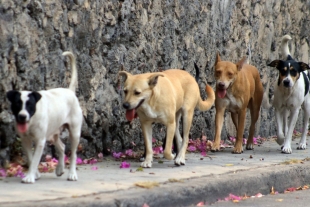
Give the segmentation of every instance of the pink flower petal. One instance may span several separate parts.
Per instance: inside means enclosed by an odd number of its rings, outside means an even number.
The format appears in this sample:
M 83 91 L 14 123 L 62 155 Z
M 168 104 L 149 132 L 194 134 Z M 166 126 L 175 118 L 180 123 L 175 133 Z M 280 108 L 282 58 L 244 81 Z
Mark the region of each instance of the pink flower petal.
M 120 166 L 120 168 L 129 168 L 130 167 L 130 163 L 128 163 L 124 161 L 123 161 Z
M 102 159 L 103 158 L 103 154 L 101 153 L 99 153 L 98 156 L 98 158 Z
M 92 165 L 91 170 L 98 170 L 98 167 L 97 166 L 93 166 Z

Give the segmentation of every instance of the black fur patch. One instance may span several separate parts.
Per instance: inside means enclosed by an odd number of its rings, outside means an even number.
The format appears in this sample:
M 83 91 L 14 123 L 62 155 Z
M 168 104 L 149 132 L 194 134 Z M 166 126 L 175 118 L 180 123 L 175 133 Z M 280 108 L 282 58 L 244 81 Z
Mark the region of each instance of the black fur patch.
M 19 122 L 18 115 L 21 110 L 22 110 L 24 105 L 25 105 L 25 109 L 28 113 L 29 114 L 29 118 L 33 116 L 35 114 L 36 110 L 36 103 L 41 99 L 41 95 L 37 92 L 33 92 L 29 94 L 28 95 L 29 99 L 24 104 L 21 97 L 21 93 L 18 91 L 10 91 L 8 92 L 7 93 L 7 97 L 8 99 L 11 103 L 11 109 L 15 118 L 17 122 Z

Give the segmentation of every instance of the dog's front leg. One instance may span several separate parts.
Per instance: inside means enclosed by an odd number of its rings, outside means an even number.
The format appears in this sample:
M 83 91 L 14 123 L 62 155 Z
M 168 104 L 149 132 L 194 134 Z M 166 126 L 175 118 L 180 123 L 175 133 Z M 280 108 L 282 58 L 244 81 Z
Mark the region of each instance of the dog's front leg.
M 299 142 L 299 145 L 298 145 L 297 149 L 301 150 L 305 150 L 307 146 L 306 145 L 306 139 L 308 131 L 309 115 L 309 111 L 310 113 L 309 107 L 307 110 L 306 108 L 304 112 L 303 125 L 303 130 L 301 138 Z M 305 108 L 307 107 L 306 105 Z
M 239 154 L 243 153 L 243 137 L 245 122 L 246 116 L 246 112 L 247 108 L 240 110 L 238 114 L 238 125 L 236 141 L 234 148 L 232 152 L 232 153 Z
M 300 108 L 301 107 L 295 109 L 291 109 L 290 117 L 288 123 L 288 130 L 286 135 L 285 136 L 285 140 L 284 145 L 282 149 L 282 153 L 291 154 L 292 152 L 291 145 L 291 141 L 293 133 L 294 128 L 297 120 Z
M 37 180 L 39 176 L 38 168 L 39 162 L 41 158 L 45 144 L 46 140 L 45 136 L 44 138 L 40 140 L 36 140 L 35 147 L 35 151 L 32 160 L 31 160 L 29 168 L 27 174 L 22 180 L 23 183 L 34 183 L 36 178 Z M 27 145 L 29 146 L 29 142 Z
M 141 167 L 147 168 L 151 168 L 152 166 L 153 157 L 152 142 L 152 122 L 144 121 L 140 120 L 141 125 L 144 138 L 145 145 L 146 151 L 145 149 L 146 153 L 145 160 L 141 163 Z
M 215 136 L 213 145 L 211 149 L 212 152 L 220 151 L 220 147 L 221 133 L 223 125 L 224 119 L 225 107 L 216 107 L 215 127 Z
M 282 110 L 276 109 L 275 113 L 276 117 L 277 129 L 277 137 L 276 141 L 279 145 L 283 145 L 285 138 L 285 136 L 283 132 L 284 132 L 283 129 L 284 126 L 283 126 L 285 122 L 284 123 L 284 118 L 286 118 L 287 119 L 285 115 L 284 116 L 285 112 Z

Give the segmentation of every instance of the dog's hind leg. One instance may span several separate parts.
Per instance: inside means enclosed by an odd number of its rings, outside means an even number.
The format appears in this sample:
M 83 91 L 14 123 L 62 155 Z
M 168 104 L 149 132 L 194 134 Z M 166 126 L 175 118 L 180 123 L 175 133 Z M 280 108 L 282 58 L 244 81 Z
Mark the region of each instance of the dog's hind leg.
M 285 140 L 285 135 L 287 134 L 284 134 L 284 126 L 287 120 L 287 117 L 285 116 L 285 112 L 283 112 L 283 110 L 276 109 L 275 111 L 275 115 L 277 126 L 277 137 L 276 141 L 279 145 L 283 145 L 283 144 Z M 286 117 L 286 121 L 284 120 Z
M 260 107 L 261 106 L 256 107 L 255 105 L 252 105 L 250 109 L 251 117 L 251 123 L 249 131 L 249 135 L 247 140 L 246 147 L 247 150 L 252 150 L 254 149 L 253 136 L 254 138 L 255 129 L 255 125 L 259 117 Z
M 179 128 L 180 124 L 180 120 L 182 115 L 182 110 L 179 110 L 176 114 L 176 123 L 175 138 L 173 144 L 174 144 L 174 148 L 175 152 L 179 153 L 181 149 L 182 138 L 180 134 Z
M 184 109 L 183 116 L 183 137 L 181 149 L 180 149 L 178 154 L 175 160 L 175 165 L 185 165 L 185 156 L 188 145 L 189 139 L 189 134 L 192 122 L 194 110 L 193 109 L 195 108 L 193 108 L 186 111 Z
M 76 165 L 77 153 L 78 143 L 79 145 L 81 127 L 71 125 L 70 127 L 69 125 L 70 137 L 71 148 L 70 165 L 69 174 L 67 180 L 72 181 L 77 181 L 78 179 L 78 177 L 76 171 Z
M 173 118 L 167 125 L 167 135 L 166 144 L 164 152 L 164 157 L 169 160 L 173 160 L 175 157 L 174 153 L 173 155 L 172 152 L 172 145 L 175 133 L 176 127 L 175 119 Z M 180 150 L 178 154 L 182 153 L 180 152 Z M 184 142 L 184 137 L 183 140 Z
M 145 145 L 145 149 L 146 153 L 145 160 L 141 163 L 141 167 L 147 168 L 151 168 L 152 166 L 153 157 L 152 142 L 152 122 L 148 121 L 146 121 L 140 120 L 141 125 L 144 139 Z M 165 152 L 167 148 L 168 147 L 170 147 L 166 145 Z M 170 149 L 171 151 L 171 148 Z
M 37 180 L 40 176 L 39 172 L 38 171 L 38 167 L 45 145 L 46 141 L 46 137 L 42 137 L 42 139 L 38 140 L 34 140 L 36 141 L 35 146 L 35 151 L 32 159 L 30 163 L 29 169 L 27 174 L 22 180 L 23 183 L 34 183 L 36 178 Z M 31 151 L 31 148 L 30 149 Z
M 306 139 L 308 130 L 308 126 L 310 113 L 310 98 L 306 97 L 305 101 L 304 102 L 304 113 L 303 126 L 303 130 L 301 138 L 299 142 L 299 144 L 297 148 L 299 150 L 305 150 L 306 148 Z M 310 96 L 309 94 L 308 96 Z
M 59 137 L 59 134 L 56 134 L 52 137 L 54 137 L 54 144 L 57 151 L 58 158 L 58 162 L 57 167 L 55 172 L 57 176 L 61 176 L 64 172 L 64 165 L 65 167 L 64 159 L 64 155 L 65 145 L 64 145 Z

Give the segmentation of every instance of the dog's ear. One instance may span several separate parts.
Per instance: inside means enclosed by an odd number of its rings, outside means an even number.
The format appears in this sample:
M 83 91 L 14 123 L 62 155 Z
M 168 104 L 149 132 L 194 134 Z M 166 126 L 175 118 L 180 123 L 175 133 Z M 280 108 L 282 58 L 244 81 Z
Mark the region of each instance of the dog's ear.
M 216 58 L 214 66 L 217 66 L 215 65 L 219 62 L 221 62 L 220 53 L 218 52 L 217 51 Z
M 12 91 L 8 91 L 6 94 L 7 99 L 12 103 L 14 100 L 16 96 L 19 92 L 20 91 L 10 90 Z
M 30 95 L 34 97 L 35 101 L 37 102 L 41 99 L 42 95 L 39 93 L 35 91 L 28 95 L 29 97 Z
M 302 71 L 310 69 L 309 65 L 303 62 L 298 62 L 299 65 Z
M 148 83 L 150 87 L 151 88 L 155 87 L 158 81 L 158 78 L 159 76 L 164 77 L 164 75 L 158 73 L 156 74 L 151 75 L 148 79 Z
M 245 63 L 246 63 L 247 58 L 245 55 L 240 61 L 236 63 L 236 64 L 238 71 L 240 71 Z
M 118 71 L 118 77 L 121 76 L 125 77 L 124 78 L 124 81 L 126 81 L 128 77 L 132 76 L 132 74 L 128 72 L 124 71 L 120 71 L 119 73 Z
M 278 68 L 279 65 L 282 64 L 283 61 L 281 60 L 275 60 L 270 63 L 266 65 L 268 66 Z

